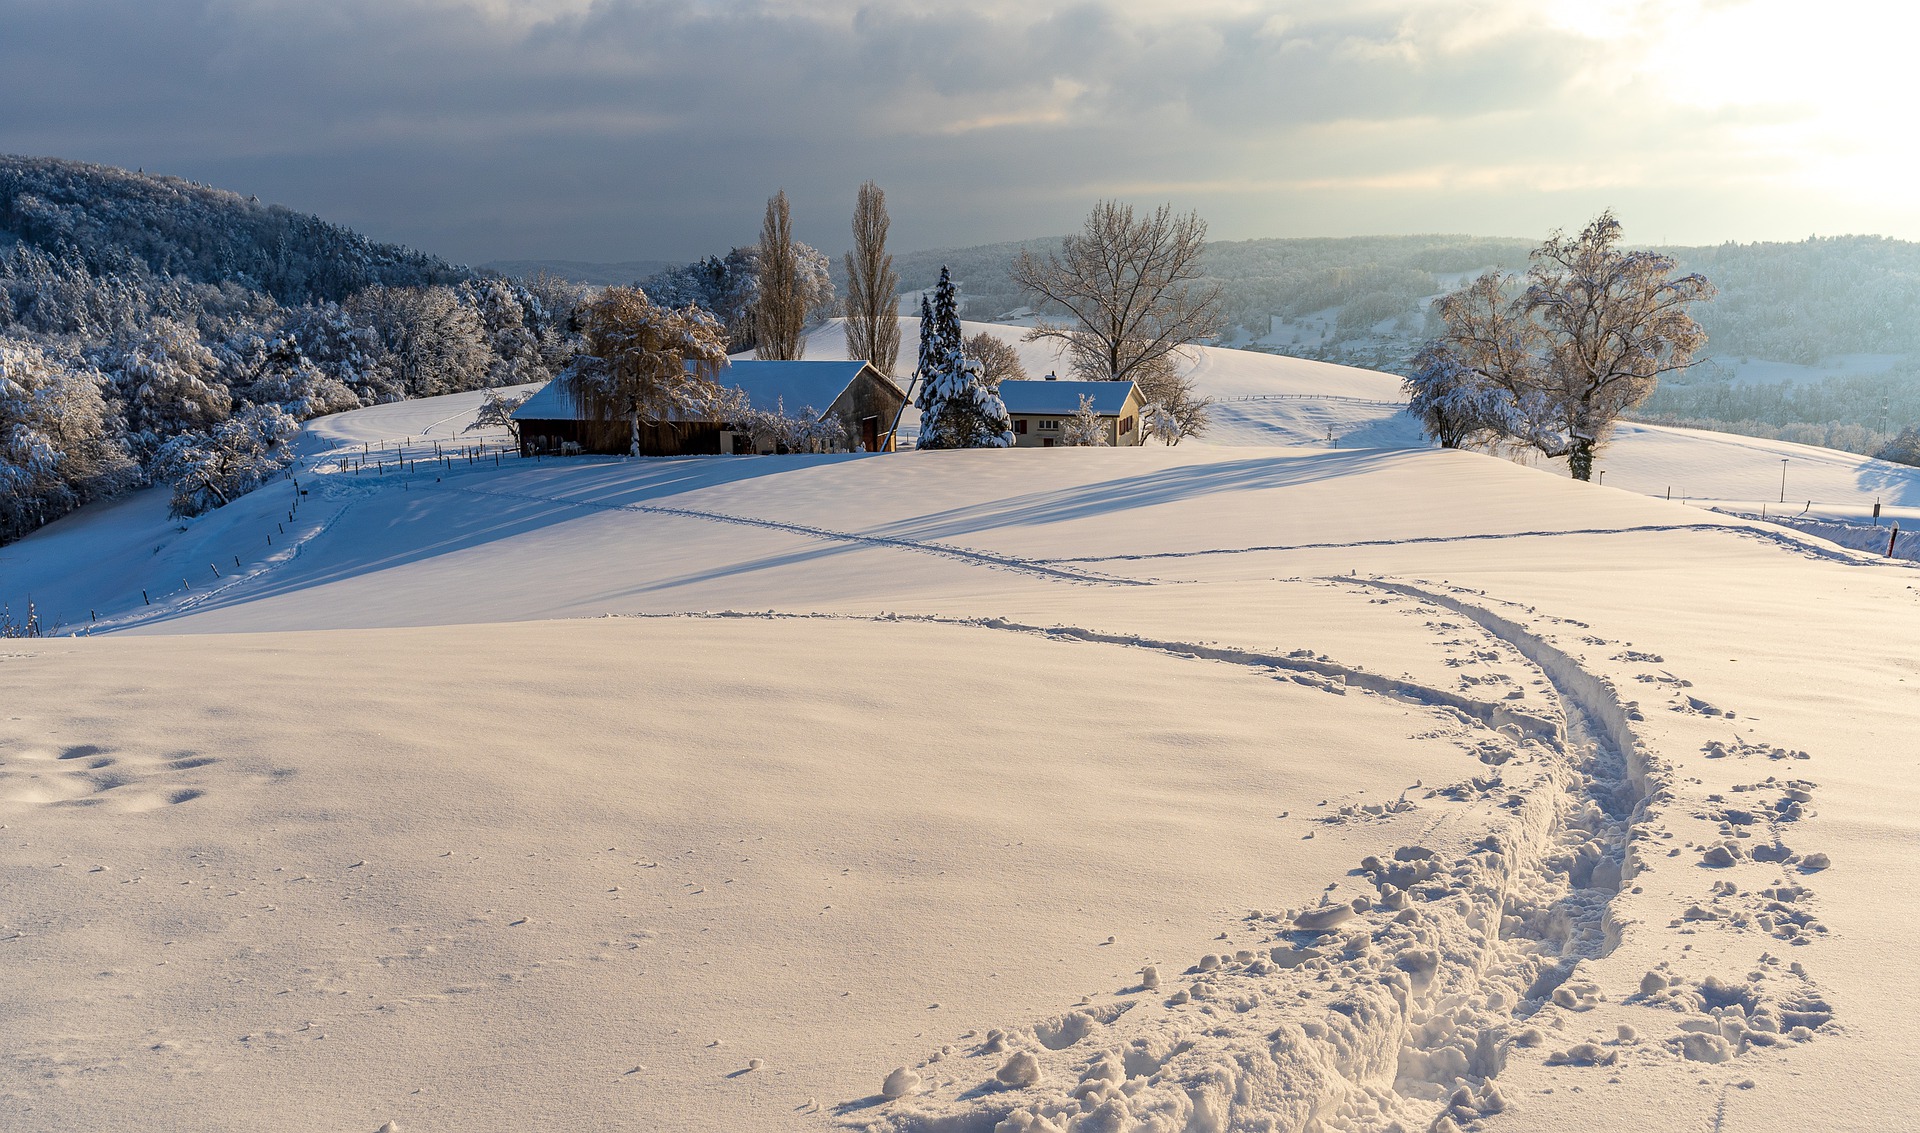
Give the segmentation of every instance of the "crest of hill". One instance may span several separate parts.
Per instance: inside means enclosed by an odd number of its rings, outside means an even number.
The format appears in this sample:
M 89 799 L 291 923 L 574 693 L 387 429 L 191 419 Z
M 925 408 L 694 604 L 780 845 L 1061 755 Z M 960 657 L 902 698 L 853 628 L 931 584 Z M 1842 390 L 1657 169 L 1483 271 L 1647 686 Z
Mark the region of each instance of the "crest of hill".
M 0 248 L 21 242 L 53 254 L 76 254 L 95 274 L 126 274 L 140 269 L 207 285 L 231 281 L 266 293 L 285 305 L 341 299 L 372 285 L 415 286 L 462 281 L 475 275 L 471 270 L 404 246 L 375 242 L 347 228 L 277 205 L 183 179 L 67 160 L 0 155 Z

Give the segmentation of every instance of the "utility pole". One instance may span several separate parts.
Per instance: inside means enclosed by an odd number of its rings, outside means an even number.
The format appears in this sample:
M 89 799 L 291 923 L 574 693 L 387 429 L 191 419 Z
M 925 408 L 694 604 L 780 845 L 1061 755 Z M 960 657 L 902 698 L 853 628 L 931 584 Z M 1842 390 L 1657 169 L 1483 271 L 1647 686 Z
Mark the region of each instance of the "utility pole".
M 1781 458 L 1782 470 L 1781 492 L 1779 503 L 1784 503 L 1788 458 Z

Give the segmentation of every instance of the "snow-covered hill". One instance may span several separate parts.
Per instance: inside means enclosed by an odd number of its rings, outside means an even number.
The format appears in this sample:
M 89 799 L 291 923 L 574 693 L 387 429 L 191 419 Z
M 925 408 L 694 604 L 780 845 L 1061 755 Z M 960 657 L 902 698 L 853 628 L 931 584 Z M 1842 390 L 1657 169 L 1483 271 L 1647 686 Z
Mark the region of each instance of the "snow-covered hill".
M 1765 499 L 1746 477 L 1780 458 L 1821 497 L 1874 488 L 1920 506 L 1906 473 L 1844 455 L 1659 429 L 1627 433 L 1594 486 L 1493 457 L 1384 443 L 1390 405 L 1327 447 L 1298 406 L 1389 402 L 1393 378 L 1223 351 L 1201 356 L 1202 388 L 1247 409 L 1221 440 L 1300 443 L 662 460 L 466 461 L 355 475 L 340 455 L 457 428 L 477 397 L 383 407 L 310 426 L 297 477 L 192 522 L 169 521 L 155 492 L 76 514 L 0 552 L 0 594 L 96 636 L 0 642 L 0 877 L 0 1126 L 55 1130 L 136 1127 L 173 1113 L 193 1128 L 463 1129 L 1320 1130 L 1897 1129 L 1920 1063 L 1906 1017 L 1920 980 L 1906 961 L 1920 837 L 1919 684 L 1920 570 L 1657 495 L 1650 477 L 1689 475 L 1693 498 Z

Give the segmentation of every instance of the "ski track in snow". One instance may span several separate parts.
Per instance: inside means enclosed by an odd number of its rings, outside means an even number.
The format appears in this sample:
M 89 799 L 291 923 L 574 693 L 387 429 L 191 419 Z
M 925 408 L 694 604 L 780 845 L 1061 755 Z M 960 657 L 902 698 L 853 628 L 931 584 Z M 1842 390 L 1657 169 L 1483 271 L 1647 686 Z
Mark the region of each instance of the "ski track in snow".
M 1486 798 L 1484 835 L 1470 846 L 1403 846 L 1386 862 L 1370 856 L 1315 907 L 1247 917 L 1266 944 L 1203 957 L 1177 977 L 1143 968 L 1141 985 L 1054 1017 L 963 1036 L 914 1066 L 895 1069 L 879 1094 L 832 1107 L 843 1126 L 883 1133 L 1069 1133 L 1284 1130 L 1356 1133 L 1473 1128 L 1507 1108 L 1498 1080 L 1511 1053 L 1525 1048 L 1551 1065 L 1611 1065 L 1634 1039 L 1546 1051 L 1549 1033 L 1532 1022 L 1586 1011 L 1610 996 L 1582 967 L 1610 954 L 1623 938 L 1611 905 L 1622 887 L 1644 868 L 1660 804 L 1669 799 L 1670 768 L 1646 749 L 1630 724 L 1637 713 L 1605 679 L 1518 622 L 1459 596 L 1395 580 L 1334 578 L 1322 582 L 1373 590 L 1463 617 L 1542 675 L 1561 714 L 1558 720 L 1352 667 L 1306 651 L 1282 654 L 989 617 L 726 612 L 626 616 L 898 621 L 954 625 L 1082 643 L 1132 647 L 1246 667 L 1342 694 L 1350 688 L 1435 707 L 1506 750 Z M 1753 1046 L 1786 1041 L 1787 1023 L 1824 1021 L 1805 975 L 1795 964 L 1785 1000 L 1776 987 L 1705 980 L 1693 991 L 1678 974 L 1642 982 L 1637 1000 L 1672 1007 L 1687 1016 L 1665 1048 L 1689 1060 L 1724 1061 Z
M 1117 586 L 1152 586 L 1152 581 L 1118 577 L 1050 565 L 1046 562 L 983 552 L 941 543 L 840 531 L 767 519 L 665 505 L 609 503 L 577 498 L 437 485 L 427 490 L 448 491 L 591 509 L 658 515 L 740 525 L 784 532 L 810 538 L 860 545 L 905 550 L 1033 575 L 1058 581 Z

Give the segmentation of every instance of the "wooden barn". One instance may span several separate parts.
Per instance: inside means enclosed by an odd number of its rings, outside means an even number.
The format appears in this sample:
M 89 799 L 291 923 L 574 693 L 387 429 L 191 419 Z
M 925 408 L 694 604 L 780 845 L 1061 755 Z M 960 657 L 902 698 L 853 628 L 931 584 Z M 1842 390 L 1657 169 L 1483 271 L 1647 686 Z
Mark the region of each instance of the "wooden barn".
M 866 361 L 776 361 L 742 360 L 730 362 L 715 375 L 717 383 L 742 390 L 753 409 L 798 415 L 811 405 L 820 419 L 837 418 L 845 428 L 849 443 L 860 451 L 894 451 L 893 425 L 906 401 L 905 392 Z M 514 411 L 523 453 L 589 453 L 623 455 L 629 451 L 631 436 L 629 422 L 591 419 L 565 379 L 554 379 Z M 641 453 L 648 456 L 709 455 L 750 452 L 749 440 L 728 422 L 713 420 L 679 420 L 640 424 Z

